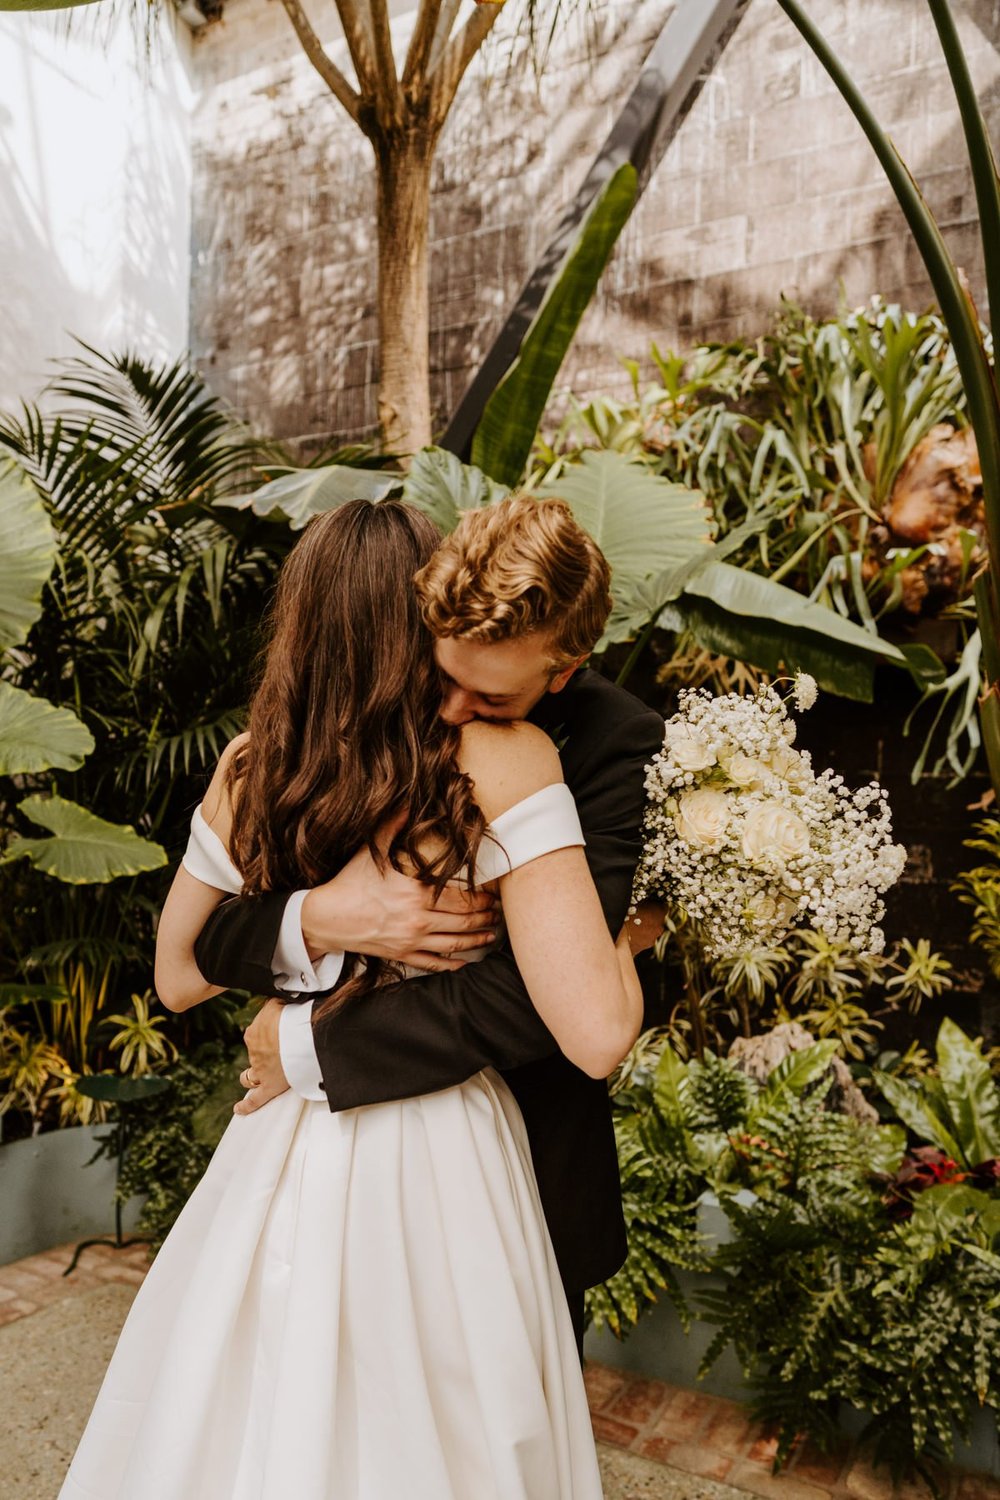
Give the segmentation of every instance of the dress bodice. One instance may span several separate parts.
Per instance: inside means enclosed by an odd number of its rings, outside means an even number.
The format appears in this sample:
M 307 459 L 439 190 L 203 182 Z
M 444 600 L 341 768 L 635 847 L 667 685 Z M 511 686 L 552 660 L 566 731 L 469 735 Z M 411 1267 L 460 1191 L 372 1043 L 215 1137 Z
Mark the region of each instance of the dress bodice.
M 560 782 L 550 784 L 510 807 L 489 824 L 476 858 L 476 884 L 480 886 L 500 878 L 546 853 L 564 847 L 579 846 L 585 843 L 575 802 L 567 786 Z M 226 847 L 204 818 L 199 804 L 193 814 L 189 841 L 181 864 L 197 879 L 214 888 L 236 894 L 242 890 L 243 880 Z

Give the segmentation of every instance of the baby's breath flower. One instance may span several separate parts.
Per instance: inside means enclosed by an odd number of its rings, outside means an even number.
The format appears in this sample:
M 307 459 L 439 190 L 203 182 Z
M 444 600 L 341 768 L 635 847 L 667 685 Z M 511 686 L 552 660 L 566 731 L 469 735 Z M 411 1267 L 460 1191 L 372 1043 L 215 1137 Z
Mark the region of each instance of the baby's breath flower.
M 866 954 L 882 951 L 883 893 L 900 877 L 906 852 L 891 841 L 891 817 L 884 791 L 875 782 L 853 792 L 830 769 L 817 774 L 806 752 L 793 749 L 794 729 L 781 696 L 766 686 L 752 698 L 731 694 L 716 698 L 704 690 L 681 692 L 679 710 L 666 727 L 664 745 L 647 770 L 644 851 L 632 895 L 635 902 L 654 896 L 665 899 L 698 923 L 709 956 L 735 957 L 763 944 L 777 945 L 792 926 L 810 928 Z M 801 708 L 815 701 L 816 683 L 800 673 L 793 693 Z
M 818 688 L 815 679 L 809 674 L 802 672 L 798 672 L 795 677 L 792 691 L 795 703 L 799 711 L 806 711 L 814 705 L 818 696 Z

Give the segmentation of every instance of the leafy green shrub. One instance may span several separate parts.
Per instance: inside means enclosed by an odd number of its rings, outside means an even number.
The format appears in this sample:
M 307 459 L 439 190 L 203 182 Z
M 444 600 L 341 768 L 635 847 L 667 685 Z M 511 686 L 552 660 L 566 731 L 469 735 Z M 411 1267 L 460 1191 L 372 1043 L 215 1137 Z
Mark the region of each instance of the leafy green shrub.
M 675 1052 L 644 1040 L 616 1095 L 622 1173 L 644 1236 L 618 1276 L 589 1296 L 591 1315 L 621 1335 L 664 1286 L 689 1318 L 673 1267 L 710 1270 L 721 1283 L 706 1282 L 696 1297 L 708 1322 L 718 1325 L 702 1371 L 732 1344 L 751 1387 L 755 1414 L 779 1432 L 778 1466 L 802 1432 L 829 1442 L 843 1402 L 866 1413 L 875 1455 L 900 1473 L 953 1451 L 954 1433 L 966 1436 L 977 1405 L 1000 1407 L 1000 1172 L 1000 1091 L 979 1046 L 947 1021 L 939 1034 L 935 1069 L 910 1085 L 882 1072 L 874 1075 L 903 1124 L 863 1125 L 827 1108 L 828 1069 L 837 1044 L 828 1041 L 791 1055 L 759 1085 L 713 1054 L 685 1064 Z M 686 1227 L 692 1237 L 696 1199 L 708 1188 L 717 1194 L 732 1224 L 732 1241 L 712 1249 L 691 1237 L 675 1258 L 672 1248 Z M 947 1146 L 947 1171 L 908 1172 L 905 1125 L 918 1140 Z M 906 1214 L 901 1214 L 899 1183 L 906 1179 Z M 751 1204 L 735 1196 L 739 1186 L 753 1190 Z
M 118 1188 L 118 1196 L 124 1201 L 134 1194 L 146 1195 L 138 1229 L 158 1249 L 203 1174 L 231 1116 L 232 1105 L 243 1096 L 238 1084 L 238 1072 L 245 1063 L 245 1051 L 240 1043 L 215 1041 L 202 1044 L 188 1056 L 173 1064 L 164 1075 L 171 1082 L 171 1089 L 144 1105 L 134 1106 L 133 1125 Z
M 223 744 L 241 727 L 263 601 L 290 542 L 288 526 L 217 507 L 217 502 L 246 485 L 252 466 L 274 456 L 242 430 L 185 365 L 160 366 L 129 355 L 111 358 L 88 352 L 68 362 L 49 389 L 45 413 L 33 405 L 0 419 L 0 451 L 33 494 L 56 564 L 38 575 L 41 601 L 17 650 L 2 663 L 2 702 L 44 698 L 68 720 L 73 714 L 94 753 L 55 761 L 56 770 L 0 764 L 0 837 L 8 852 L 36 854 L 21 830 L 40 798 L 23 792 L 55 791 L 57 809 L 70 797 L 106 820 L 127 821 L 177 855 L 183 845 L 190 812 Z M 105 1018 L 145 991 L 151 978 L 155 919 L 170 872 L 142 874 L 102 887 L 55 883 L 24 859 L 0 867 L 0 1079 L 5 1120 L 22 1129 L 99 1118 L 101 1108 L 75 1091 L 74 1079 L 117 1062 Z M 187 1040 L 213 1021 L 197 1016 L 180 1027 Z M 142 1063 L 133 1050 L 126 1071 Z

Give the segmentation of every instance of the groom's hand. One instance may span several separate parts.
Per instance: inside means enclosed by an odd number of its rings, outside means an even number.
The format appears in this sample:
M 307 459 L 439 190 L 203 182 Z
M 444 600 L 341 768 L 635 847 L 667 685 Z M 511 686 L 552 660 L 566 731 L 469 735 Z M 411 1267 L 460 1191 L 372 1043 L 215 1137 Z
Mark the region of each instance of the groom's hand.
M 281 1063 L 279 1047 L 279 1019 L 282 1007 L 277 999 L 268 999 L 243 1034 L 249 1058 L 248 1066 L 240 1075 L 240 1084 L 247 1091 L 244 1098 L 234 1106 L 234 1113 L 241 1115 L 252 1113 L 288 1089 L 289 1085 Z
M 302 934 L 312 959 L 332 951 L 347 951 L 400 962 L 431 971 L 461 969 L 469 952 L 494 943 L 498 919 L 498 898 L 486 892 L 470 892 L 458 885 L 448 885 L 435 903 L 433 888 L 387 866 L 380 868 L 365 847 L 332 879 L 308 892 L 301 910 Z

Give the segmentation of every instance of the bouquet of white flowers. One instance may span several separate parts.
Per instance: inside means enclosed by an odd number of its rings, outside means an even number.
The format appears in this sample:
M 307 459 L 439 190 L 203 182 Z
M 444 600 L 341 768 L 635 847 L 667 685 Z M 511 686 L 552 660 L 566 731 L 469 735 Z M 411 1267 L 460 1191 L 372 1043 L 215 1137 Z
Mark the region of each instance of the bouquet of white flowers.
M 643 852 L 632 899 L 662 898 L 696 927 L 706 957 L 729 957 L 753 947 L 778 943 L 793 927 L 810 927 L 861 952 L 880 953 L 885 941 L 878 924 L 885 913 L 881 895 L 900 877 L 906 852 L 891 839 L 891 816 L 884 791 L 874 782 L 852 792 L 831 769 L 815 774 L 808 753 L 794 748 L 795 729 L 782 698 L 771 686 L 748 698 L 733 694 L 714 698 L 705 689 L 681 692 L 679 711 L 666 725 L 664 746 L 647 769 Z M 801 709 L 816 701 L 816 683 L 800 673 L 791 694 Z

